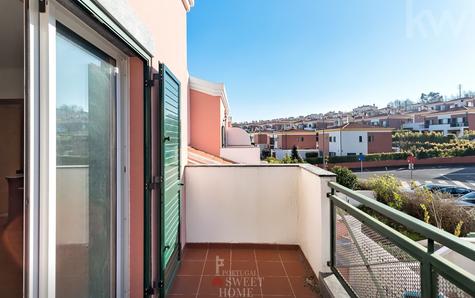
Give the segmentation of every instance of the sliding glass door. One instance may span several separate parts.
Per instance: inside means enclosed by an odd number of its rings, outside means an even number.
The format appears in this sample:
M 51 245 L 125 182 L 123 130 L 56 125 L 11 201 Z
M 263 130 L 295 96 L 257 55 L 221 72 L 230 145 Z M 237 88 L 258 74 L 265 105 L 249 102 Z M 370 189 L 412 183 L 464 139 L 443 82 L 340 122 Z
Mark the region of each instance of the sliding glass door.
M 110 297 L 115 295 L 115 219 L 117 182 L 116 175 L 116 118 L 117 88 L 116 61 L 103 52 L 62 25 L 57 22 L 56 31 L 56 297 Z

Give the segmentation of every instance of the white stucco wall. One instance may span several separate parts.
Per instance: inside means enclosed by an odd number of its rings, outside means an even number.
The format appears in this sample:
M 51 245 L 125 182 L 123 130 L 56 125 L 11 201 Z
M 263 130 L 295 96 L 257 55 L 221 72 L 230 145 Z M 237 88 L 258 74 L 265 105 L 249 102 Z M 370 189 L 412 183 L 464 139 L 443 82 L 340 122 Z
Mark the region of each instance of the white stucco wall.
M 226 130 L 227 142 L 227 146 L 251 146 L 251 138 L 249 134 L 244 130 L 240 128 L 236 127 L 228 127 Z
M 329 270 L 326 263 L 330 258 L 330 231 L 329 227 L 330 219 L 329 217 L 330 203 L 326 197 L 326 193 L 331 192 L 327 184 L 329 180 L 334 179 L 329 177 L 321 177 L 305 169 L 301 169 L 299 177 L 299 192 L 298 211 L 299 215 L 298 220 L 298 232 L 299 244 L 314 272 L 326 272 Z M 309 169 L 315 167 L 308 165 Z
M 337 132 L 330 132 L 329 135 L 331 137 L 336 137 L 336 142 L 329 142 L 329 152 L 335 152 L 337 156 L 346 155 L 349 153 L 356 153 L 357 156 L 359 153 L 368 154 L 368 136 L 367 132 L 361 131 L 341 131 L 341 135 L 339 131 Z M 359 136 L 363 137 L 361 144 L 359 141 Z
M 327 185 L 328 181 L 335 178 L 330 173 L 309 165 L 280 165 L 250 166 L 229 165 L 225 166 L 188 166 L 185 170 L 186 200 L 186 242 L 191 243 L 253 243 L 296 244 L 300 246 L 315 272 L 328 272 L 326 263 L 329 259 L 329 238 L 330 234 L 329 223 L 329 200 L 325 197 L 329 189 Z
M 226 148 L 220 148 L 220 156 L 225 159 L 238 163 L 243 164 L 248 164 L 255 165 L 261 163 L 260 156 L 260 147 L 228 147 Z
M 367 154 L 368 150 L 367 133 L 362 131 L 342 131 L 342 155 L 346 155 L 349 153 L 356 153 L 357 156 L 360 153 Z M 359 137 L 362 136 L 362 142 L 359 142 Z
M 72 166 L 70 167 L 57 167 L 57 178 L 56 182 L 57 190 L 57 211 L 56 213 L 58 226 L 57 227 L 57 244 L 87 244 L 89 235 L 89 194 L 88 182 L 89 168 L 85 166 Z
M 186 191 L 186 242 L 256 243 L 269 243 L 294 244 L 298 242 L 297 235 L 297 204 L 298 174 L 299 168 L 278 167 L 252 167 L 231 166 L 227 167 L 187 167 L 185 171 Z

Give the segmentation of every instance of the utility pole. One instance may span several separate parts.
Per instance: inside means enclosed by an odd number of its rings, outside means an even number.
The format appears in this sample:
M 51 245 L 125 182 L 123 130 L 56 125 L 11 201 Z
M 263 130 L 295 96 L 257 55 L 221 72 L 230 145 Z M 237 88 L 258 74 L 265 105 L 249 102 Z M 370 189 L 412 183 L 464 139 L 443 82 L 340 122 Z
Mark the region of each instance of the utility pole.
M 459 84 L 458 88 L 459 86 L 459 99 L 462 98 L 462 84 Z
M 326 169 L 326 165 L 325 150 L 325 120 L 325 116 L 322 117 L 323 121 L 323 129 L 322 144 L 322 153 L 323 159 L 322 157 L 323 164 L 323 168 Z

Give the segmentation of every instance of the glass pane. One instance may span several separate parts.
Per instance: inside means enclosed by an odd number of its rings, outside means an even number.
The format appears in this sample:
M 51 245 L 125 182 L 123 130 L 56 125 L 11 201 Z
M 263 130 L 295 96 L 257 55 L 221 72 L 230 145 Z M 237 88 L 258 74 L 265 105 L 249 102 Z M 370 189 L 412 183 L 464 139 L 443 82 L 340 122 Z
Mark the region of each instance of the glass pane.
M 110 297 L 114 278 L 114 243 L 115 227 L 114 223 L 115 189 L 115 141 L 114 108 L 116 99 L 114 61 L 72 33 L 58 25 L 57 44 L 57 76 L 56 80 L 57 104 L 56 140 L 57 144 L 56 193 L 57 199 L 56 221 L 57 225 L 56 254 L 56 297 Z

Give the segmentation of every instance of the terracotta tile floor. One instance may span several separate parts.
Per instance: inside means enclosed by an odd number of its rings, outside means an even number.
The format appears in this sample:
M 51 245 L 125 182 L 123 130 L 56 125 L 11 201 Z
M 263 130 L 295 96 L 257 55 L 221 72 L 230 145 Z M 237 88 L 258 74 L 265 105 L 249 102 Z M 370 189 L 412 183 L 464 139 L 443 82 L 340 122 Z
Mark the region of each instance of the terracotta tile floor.
M 306 279 L 315 276 L 306 259 L 298 246 L 229 244 L 187 244 L 184 250 L 182 262 L 174 282 L 168 293 L 167 297 L 279 297 L 320 297 L 311 287 L 306 284 Z

